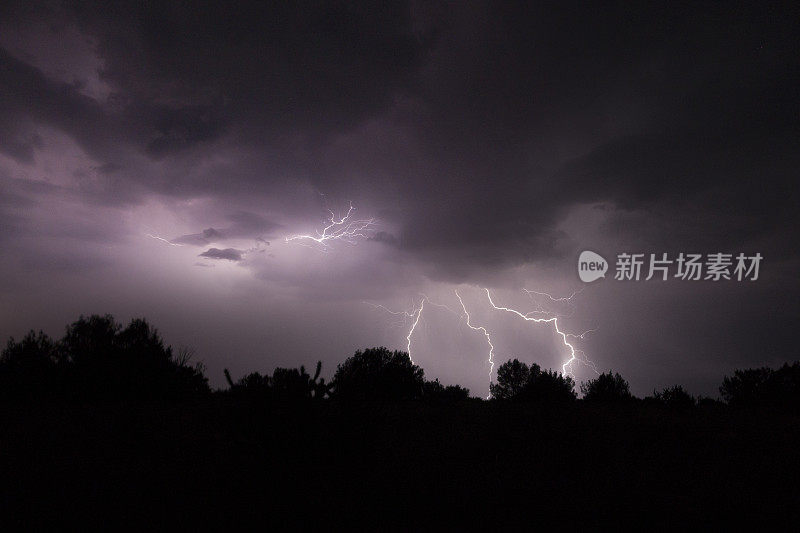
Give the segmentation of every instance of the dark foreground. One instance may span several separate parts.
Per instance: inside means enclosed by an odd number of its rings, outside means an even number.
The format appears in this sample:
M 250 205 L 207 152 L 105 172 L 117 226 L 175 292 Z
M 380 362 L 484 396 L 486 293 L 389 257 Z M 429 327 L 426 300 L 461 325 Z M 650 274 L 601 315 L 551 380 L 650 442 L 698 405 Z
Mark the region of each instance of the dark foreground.
M 528 527 L 541 523 L 600 525 L 632 525 L 638 529 L 683 524 L 710 526 L 719 522 L 766 523 L 793 521 L 800 513 L 798 452 L 800 417 L 768 415 L 713 408 L 680 413 L 652 406 L 608 407 L 581 405 L 565 408 L 472 401 L 456 404 L 339 405 L 331 401 L 299 406 L 270 405 L 216 396 L 192 403 L 98 406 L 62 405 L 36 406 L 0 405 L 0 489 L 2 521 L 30 526 L 70 522 L 84 527 L 145 525 L 149 528 L 231 527 L 246 522 L 281 529 L 328 529 L 345 523 L 376 530 L 401 529 Z

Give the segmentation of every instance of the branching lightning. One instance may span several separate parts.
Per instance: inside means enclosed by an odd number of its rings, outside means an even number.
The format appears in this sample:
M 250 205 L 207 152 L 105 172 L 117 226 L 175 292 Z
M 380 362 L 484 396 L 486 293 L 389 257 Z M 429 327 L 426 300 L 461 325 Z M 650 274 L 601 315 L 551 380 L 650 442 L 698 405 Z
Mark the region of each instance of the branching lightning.
M 405 311 L 395 311 L 388 308 L 383 305 L 379 304 L 371 303 L 373 302 L 364 301 L 363 303 L 367 304 L 376 309 L 379 309 L 393 315 L 400 315 L 408 318 L 412 318 L 416 312 L 416 307 L 413 312 Z
M 413 363 L 413 337 L 418 325 L 422 321 L 426 303 L 435 306 L 443 308 L 464 322 L 469 329 L 482 333 L 488 345 L 487 363 L 489 368 L 488 377 L 491 385 L 495 364 L 495 346 L 493 342 L 493 335 L 487 326 L 475 324 L 460 293 L 454 288 L 454 293 L 461 308 L 461 314 L 444 304 L 431 301 L 425 294 L 421 294 L 419 304 L 415 304 L 410 310 L 396 311 L 379 304 L 364 302 L 373 307 L 402 318 L 402 322 L 397 325 L 410 325 L 405 337 L 407 351 Z M 589 360 L 585 353 L 573 344 L 575 340 L 582 340 L 597 329 L 590 329 L 578 334 L 562 330 L 558 320 L 568 315 L 559 314 L 544 308 L 540 303 L 536 301 L 536 309 L 527 313 L 514 309 L 496 304 L 488 288 L 483 288 L 491 307 L 496 310 L 512 313 L 526 321 L 542 324 L 552 324 L 554 330 L 568 350 L 569 357 L 562 365 L 562 374 L 574 376 L 573 371 L 575 363 L 580 363 L 585 365 L 597 374 L 600 374 L 593 362 Z M 580 291 L 576 291 L 568 297 L 556 298 L 546 293 L 524 289 L 527 294 L 541 296 L 553 303 L 569 303 Z
M 376 304 L 365 301 L 364 303 L 373 307 L 384 311 L 390 314 L 403 317 L 412 320 L 410 328 L 406 337 L 407 345 L 406 345 L 410 360 L 415 364 L 412 349 L 412 337 L 417 326 L 421 320 L 426 302 L 433 306 L 442 308 L 458 317 L 460 316 L 451 308 L 444 304 L 432 301 L 427 295 L 421 294 L 420 302 L 418 306 L 414 306 L 411 311 L 398 311 L 392 310 L 380 304 Z M 402 323 L 407 323 L 405 319 Z
M 392 310 L 380 304 L 376 304 L 365 301 L 364 303 L 373 307 L 384 311 L 390 314 L 405 317 L 403 318 L 412 320 L 411 326 L 406 337 L 407 343 L 407 352 L 412 363 L 415 364 L 412 351 L 412 336 L 422 316 L 425 302 L 428 298 L 423 295 L 418 306 L 414 306 L 411 311 L 398 311 Z M 407 323 L 405 319 L 400 325 Z
M 522 290 L 529 295 L 533 295 L 534 294 L 546 297 L 548 299 L 552 302 L 571 302 L 572 298 L 584 291 L 583 287 L 573 292 L 569 297 L 562 297 L 556 298 L 547 293 L 525 289 Z
M 590 368 L 596 373 L 598 373 L 595 365 L 587 358 L 585 353 L 581 350 L 576 349 L 574 345 L 569 342 L 569 337 L 583 339 L 585 335 L 595 330 L 589 330 L 578 335 L 571 334 L 561 330 L 558 323 L 559 315 L 539 318 L 531 317 L 531 313 L 524 314 L 517 310 L 510 308 L 496 305 L 492 299 L 491 294 L 488 288 L 484 288 L 489 302 L 494 309 L 508 312 L 514 314 L 526 321 L 538 323 L 552 323 L 556 333 L 562 338 L 563 343 L 569 350 L 570 357 L 562 365 L 562 374 L 567 375 L 573 375 L 573 365 L 576 361 L 584 364 Z M 547 295 L 552 301 L 559 301 Z M 574 294 L 564 300 L 570 300 Z
M 569 317 L 574 313 L 575 309 L 574 305 L 572 303 L 572 299 L 583 291 L 584 287 L 573 292 L 570 296 L 564 297 L 554 297 L 547 293 L 523 288 L 523 292 L 527 294 L 536 305 L 536 309 L 526 314 L 528 315 L 535 314 L 540 314 L 548 316 Z M 551 303 L 564 303 L 568 306 L 569 312 L 567 313 L 560 313 L 544 308 L 539 300 L 535 296 L 540 296 L 545 298 Z
M 375 218 L 361 219 L 351 219 L 352 215 L 355 209 L 351 201 L 347 214 L 338 219 L 333 211 L 329 210 L 330 216 L 328 225 L 314 235 L 306 234 L 298 234 L 285 237 L 285 242 L 297 241 L 301 241 L 300 244 L 311 245 L 316 244 L 324 251 L 326 251 L 330 241 L 343 241 L 354 245 L 358 240 L 370 238 L 370 233 L 376 224 Z
M 576 311 L 572 300 L 584 290 L 582 288 L 565 297 L 554 297 L 547 293 L 528 289 L 523 289 L 533 302 L 535 309 L 525 312 L 496 304 L 489 289 L 481 288 L 486 294 L 488 302 L 493 309 L 510 313 L 528 322 L 540 324 L 550 324 L 568 351 L 568 358 L 562 363 L 562 375 L 572 375 L 576 363 L 580 363 L 599 373 L 594 363 L 574 343 L 596 330 L 590 329 L 581 333 L 571 333 L 562 329 L 558 319 L 570 317 Z M 416 364 L 414 358 L 414 337 L 426 309 L 426 305 L 443 308 L 456 317 L 460 323 L 462 319 L 470 330 L 480 332 L 484 337 L 488 346 L 487 356 L 489 384 L 491 385 L 495 366 L 495 347 L 492 333 L 487 325 L 476 325 L 460 293 L 454 288 L 455 296 L 461 308 L 460 313 L 442 303 L 432 301 L 427 295 L 422 294 L 409 310 L 396 311 L 379 304 L 364 302 L 373 307 L 399 318 L 398 326 L 409 326 L 405 336 L 407 352 L 412 363 Z M 349 244 L 372 237 L 376 224 L 376 219 L 372 218 L 354 219 L 355 208 L 351 202 L 347 211 L 343 216 L 339 217 L 329 208 L 330 216 L 325 226 L 313 234 L 297 234 L 284 237 L 284 243 L 295 242 L 302 245 L 318 247 L 321 251 L 326 251 L 333 241 L 342 241 Z M 184 246 L 148 232 L 146 236 L 172 246 Z M 242 255 L 264 251 L 259 241 L 254 247 L 239 251 Z
M 584 340 L 585 336 L 589 334 L 597 331 L 597 328 L 593 328 L 588 330 L 587 330 L 580 334 L 576 334 L 566 333 L 567 337 L 571 337 L 577 339 Z

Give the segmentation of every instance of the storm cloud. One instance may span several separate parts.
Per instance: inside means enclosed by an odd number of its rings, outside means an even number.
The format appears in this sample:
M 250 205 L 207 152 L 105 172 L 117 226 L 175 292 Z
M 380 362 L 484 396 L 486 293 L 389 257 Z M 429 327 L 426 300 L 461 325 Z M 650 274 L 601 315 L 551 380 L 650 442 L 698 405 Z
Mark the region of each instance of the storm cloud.
M 222 249 L 214 248 L 212 247 L 198 256 L 213 259 L 222 259 L 232 261 L 241 261 L 243 256 L 243 251 L 230 248 Z
M 324 360 L 333 363 L 365 344 L 405 345 L 405 332 L 384 328 L 364 299 L 406 308 L 424 290 L 452 299 L 452 288 L 484 286 L 518 292 L 524 286 L 569 295 L 578 284 L 574 260 L 588 248 L 611 258 L 617 252 L 760 252 L 766 257 L 762 280 L 746 287 L 675 284 L 606 285 L 584 293 L 583 319 L 604 331 L 585 347 L 602 367 L 618 369 L 645 388 L 673 380 L 693 383 L 697 392 L 714 393 L 714 383 L 733 366 L 764 364 L 794 357 L 787 325 L 798 318 L 798 215 L 800 36 L 797 7 L 743 3 L 695 6 L 561 3 L 529 5 L 484 2 L 242 3 L 200 7 L 176 2 L 5 2 L 0 11 L 0 238 L 9 259 L 0 266 L 5 292 L 21 305 L 3 305 L 1 334 L 15 334 L 32 327 L 57 327 L 85 312 L 158 316 L 174 342 L 196 341 L 211 370 Z M 339 242 L 324 248 L 285 242 L 287 235 L 315 235 L 353 202 L 358 217 L 376 218 L 376 229 L 356 244 Z M 486 388 L 480 344 L 425 359 L 435 378 Z M 431 327 L 448 339 L 451 326 L 430 317 Z M 196 268 L 198 247 L 215 268 Z M 240 359 L 230 362 L 225 338 L 233 342 Z M 227 308 L 224 325 L 208 301 Z M 686 321 L 698 314 L 707 318 L 704 329 Z M 519 335 L 518 325 L 502 323 L 509 336 Z M 40 317 L 41 301 L 56 302 Z M 526 348 L 510 346 L 501 358 Z

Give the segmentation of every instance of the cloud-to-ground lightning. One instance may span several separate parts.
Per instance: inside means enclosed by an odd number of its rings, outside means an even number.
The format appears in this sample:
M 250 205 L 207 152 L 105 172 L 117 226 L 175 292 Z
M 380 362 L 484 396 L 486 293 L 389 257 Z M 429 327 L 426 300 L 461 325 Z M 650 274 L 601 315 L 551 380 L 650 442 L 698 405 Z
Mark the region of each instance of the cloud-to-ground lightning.
M 423 298 L 420 302 L 420 306 L 416 312 L 416 316 L 407 336 L 407 352 L 412 363 L 415 364 L 412 356 L 411 345 L 411 339 L 412 335 L 418 324 L 422 315 L 424 308 L 425 299 Z
M 561 366 L 563 375 L 572 375 L 575 363 L 582 363 L 597 373 L 594 363 L 573 343 L 596 330 L 592 329 L 579 333 L 572 333 L 562 330 L 559 319 L 571 316 L 576 309 L 571 300 L 584 290 L 582 288 L 565 297 L 555 297 L 545 292 L 527 289 L 523 289 L 535 305 L 533 310 L 525 312 L 495 304 L 489 288 L 483 288 L 489 303 L 493 309 L 511 313 L 528 322 L 543 324 L 551 324 L 568 350 L 569 357 Z M 463 319 L 469 329 L 483 334 L 488 346 L 487 362 L 488 366 L 489 384 L 492 383 L 495 365 L 495 346 L 493 340 L 493 334 L 488 325 L 475 325 L 460 292 L 454 288 L 454 293 L 461 308 L 460 313 L 442 303 L 433 301 L 423 293 L 409 310 L 395 311 L 380 304 L 365 302 L 376 308 L 401 318 L 403 325 L 410 325 L 405 336 L 406 350 L 412 363 L 416 364 L 414 356 L 414 337 L 420 323 L 424 321 L 423 315 L 428 305 L 442 308 L 453 314 L 459 322 Z M 356 241 L 370 238 L 376 224 L 375 218 L 356 219 L 353 215 L 356 209 L 351 202 L 345 215 L 338 218 L 334 212 L 329 209 L 330 217 L 326 225 L 314 235 L 310 234 L 296 234 L 283 238 L 286 243 L 295 241 L 306 246 L 317 246 L 324 251 L 334 241 L 343 241 L 354 245 Z M 233 250 L 241 256 L 253 252 L 264 250 L 258 241 L 256 246 L 245 250 Z M 147 236 L 173 246 L 183 246 L 148 232 Z M 554 310 L 554 304 L 559 304 Z
M 448 306 L 441 303 L 431 301 L 426 295 L 422 294 L 418 305 L 414 304 L 410 310 L 396 311 L 379 304 L 365 302 L 373 307 L 384 311 L 390 314 L 403 317 L 402 324 L 411 324 L 405 337 L 407 351 L 413 363 L 412 339 L 419 323 L 423 320 L 423 313 L 426 303 L 443 308 L 465 322 L 466 326 L 472 330 L 482 333 L 486 340 L 488 347 L 487 363 L 489 367 L 488 378 L 491 385 L 495 364 L 495 348 L 490 330 L 487 326 L 474 324 L 466 305 L 458 290 L 454 288 L 454 293 L 461 307 L 462 312 L 458 313 Z M 493 309 L 509 312 L 528 322 L 544 324 L 552 324 L 554 330 L 561 338 L 564 345 L 569 351 L 569 357 L 562 365 L 562 375 L 573 375 L 573 367 L 576 362 L 582 363 L 599 375 L 596 365 L 586 355 L 583 351 L 575 347 L 574 340 L 582 340 L 597 329 L 590 329 L 581 333 L 571 333 L 561 329 L 558 319 L 566 316 L 547 309 L 537 302 L 535 311 L 524 312 L 495 304 L 488 288 L 483 288 L 489 303 Z M 543 292 L 524 289 L 526 293 L 530 295 L 534 294 L 542 296 L 554 303 L 569 302 L 582 291 L 576 291 L 568 297 L 557 298 Z
M 366 304 L 394 315 L 399 315 L 412 320 L 411 326 L 406 337 L 407 345 L 406 343 L 407 352 L 412 363 L 416 364 L 414 361 L 412 349 L 412 337 L 417 326 L 421 320 L 426 301 L 433 306 L 442 308 L 458 317 L 459 315 L 451 308 L 444 304 L 432 301 L 427 295 L 421 294 L 419 306 L 413 306 L 412 311 L 394 311 L 380 304 L 376 304 L 364 301 Z
M 414 305 L 411 311 L 396 311 L 388 308 L 383 305 L 365 301 L 364 303 L 393 315 L 400 316 L 412 320 L 411 328 L 410 328 L 406 337 L 406 349 L 412 364 L 415 364 L 411 347 L 412 343 L 411 338 L 421 318 L 426 297 L 422 296 L 419 306 Z M 403 324 L 407 323 L 404 319 Z
M 493 353 L 494 355 L 494 347 L 492 343 L 491 337 L 487 330 L 484 326 L 474 326 L 471 322 L 471 318 L 462 299 L 457 290 L 454 289 L 455 294 L 460 303 L 466 318 L 466 325 L 473 330 L 483 332 L 489 346 L 488 362 L 489 364 L 489 380 L 491 384 L 491 377 L 493 372 L 494 364 Z
M 562 374 L 567 375 L 572 375 L 572 365 L 577 361 L 582 363 L 589 367 L 597 374 L 598 372 L 593 362 L 588 359 L 583 351 L 576 349 L 574 345 L 569 342 L 569 337 L 581 338 L 593 330 L 589 330 L 579 335 L 574 335 L 561 330 L 558 322 L 559 316 L 553 316 L 537 318 L 538 317 L 530 317 L 531 313 L 526 314 L 514 309 L 495 304 L 488 288 L 484 288 L 489 302 L 494 309 L 508 312 L 514 314 L 526 321 L 538 323 L 552 323 L 555 331 L 562 339 L 563 343 L 569 350 L 570 357 L 562 365 Z M 583 358 L 578 357 L 579 353 Z M 555 301 L 556 299 L 549 297 Z
M 352 244 L 361 239 L 366 239 L 370 237 L 370 232 L 374 227 L 377 221 L 373 218 L 361 219 L 353 219 L 352 216 L 355 209 L 351 202 L 348 210 L 345 215 L 338 219 L 333 211 L 328 210 L 330 214 L 329 223 L 321 231 L 317 231 L 316 235 L 306 234 L 297 234 L 285 237 L 285 242 L 299 241 L 303 244 L 309 245 L 315 243 L 323 250 L 327 249 L 330 241 L 342 241 Z

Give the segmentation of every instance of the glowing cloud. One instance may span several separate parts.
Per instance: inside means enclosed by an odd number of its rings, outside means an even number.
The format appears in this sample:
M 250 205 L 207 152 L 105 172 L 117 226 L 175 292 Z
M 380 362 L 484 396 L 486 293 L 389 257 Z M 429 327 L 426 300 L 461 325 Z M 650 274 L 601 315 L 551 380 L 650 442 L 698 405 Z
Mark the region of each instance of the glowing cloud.
M 333 211 L 329 210 L 330 215 L 329 224 L 322 229 L 322 231 L 317 231 L 316 235 L 304 234 L 298 234 L 285 237 L 285 242 L 299 241 L 301 244 L 310 245 L 319 245 L 324 252 L 331 241 L 343 241 L 350 244 L 354 244 L 359 240 L 369 239 L 372 235 L 375 224 L 375 218 L 361 219 L 353 219 L 352 215 L 355 208 L 351 202 L 346 215 L 338 219 Z

